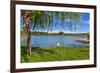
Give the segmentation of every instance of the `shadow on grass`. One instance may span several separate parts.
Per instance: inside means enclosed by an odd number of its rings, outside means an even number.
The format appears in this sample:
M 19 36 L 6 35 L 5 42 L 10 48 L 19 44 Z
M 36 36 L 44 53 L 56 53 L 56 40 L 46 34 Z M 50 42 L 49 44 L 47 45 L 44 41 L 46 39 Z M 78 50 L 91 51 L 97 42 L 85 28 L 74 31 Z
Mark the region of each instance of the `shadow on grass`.
M 53 50 L 40 48 L 41 47 L 33 47 L 32 50 L 33 53 L 34 51 L 38 53 L 40 53 L 47 52 L 52 54 L 55 53 Z
M 80 52 L 89 52 L 89 50 L 80 50 Z
M 52 50 L 48 49 L 44 49 L 40 47 L 32 47 L 32 52 L 36 52 L 42 54 L 44 52 L 51 53 L 49 54 L 53 54 L 56 53 Z M 25 54 L 28 52 L 26 50 L 28 49 L 25 47 L 21 47 L 21 51 L 23 52 L 20 53 Z

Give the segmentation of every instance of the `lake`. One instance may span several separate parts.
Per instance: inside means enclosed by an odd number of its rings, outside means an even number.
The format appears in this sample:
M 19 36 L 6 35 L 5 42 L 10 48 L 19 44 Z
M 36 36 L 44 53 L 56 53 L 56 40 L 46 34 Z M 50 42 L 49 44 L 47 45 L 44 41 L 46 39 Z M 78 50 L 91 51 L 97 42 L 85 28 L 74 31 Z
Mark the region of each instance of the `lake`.
M 74 36 L 32 36 L 31 39 L 32 39 L 31 43 L 32 41 L 32 46 L 35 47 L 42 47 L 47 48 L 59 46 L 62 46 L 67 47 L 65 46 L 72 47 L 76 47 L 89 46 L 89 43 L 83 43 L 74 41 L 77 40 L 83 40 L 87 38 L 78 37 Z M 26 46 L 26 42 L 28 42 L 25 40 L 27 39 L 22 37 L 21 40 L 21 46 Z

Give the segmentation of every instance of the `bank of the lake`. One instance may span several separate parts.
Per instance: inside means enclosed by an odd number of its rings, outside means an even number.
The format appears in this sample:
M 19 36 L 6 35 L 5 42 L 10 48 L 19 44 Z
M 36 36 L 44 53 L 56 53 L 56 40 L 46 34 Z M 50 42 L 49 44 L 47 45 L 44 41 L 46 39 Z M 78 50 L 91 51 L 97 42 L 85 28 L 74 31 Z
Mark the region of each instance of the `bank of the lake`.
M 32 48 L 32 54 L 30 55 L 26 53 L 26 47 L 21 47 L 21 61 L 22 63 L 29 62 L 41 62 L 56 61 L 61 61 L 76 60 L 88 60 L 89 58 L 89 47 L 81 47 L 75 48 L 77 47 L 73 48 L 75 47 L 58 47 L 48 48 L 44 48 L 36 47 Z
M 60 33 L 62 32 L 58 33 L 53 33 L 41 32 L 31 32 L 31 35 L 34 36 L 73 36 L 82 37 L 89 38 L 89 33 Z M 21 32 L 21 36 L 26 36 L 28 35 L 24 32 Z

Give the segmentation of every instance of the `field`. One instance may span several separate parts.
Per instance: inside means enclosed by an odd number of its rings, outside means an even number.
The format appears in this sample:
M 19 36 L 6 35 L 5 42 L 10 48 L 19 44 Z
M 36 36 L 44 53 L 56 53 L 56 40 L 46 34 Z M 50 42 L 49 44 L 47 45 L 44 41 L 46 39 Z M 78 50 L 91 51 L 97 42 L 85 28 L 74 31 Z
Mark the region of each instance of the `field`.
M 45 48 L 36 47 L 32 48 L 32 54 L 31 55 L 27 54 L 26 53 L 26 47 L 21 47 L 21 63 L 30 62 L 41 62 L 56 61 L 61 61 L 76 60 L 85 60 L 89 59 L 89 47 L 81 47 L 77 48 L 69 47 L 59 47 Z

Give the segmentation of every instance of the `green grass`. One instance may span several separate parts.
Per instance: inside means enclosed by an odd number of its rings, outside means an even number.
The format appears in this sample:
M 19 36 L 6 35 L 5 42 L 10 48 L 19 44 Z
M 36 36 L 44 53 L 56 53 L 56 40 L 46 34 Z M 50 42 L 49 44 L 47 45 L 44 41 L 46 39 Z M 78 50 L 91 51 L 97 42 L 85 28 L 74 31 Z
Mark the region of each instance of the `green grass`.
M 55 61 L 61 61 L 76 60 L 85 60 L 89 59 L 89 47 L 82 47 L 78 48 L 66 47 L 58 47 L 48 48 L 44 48 L 36 47 L 32 48 L 32 54 L 30 55 L 26 53 L 26 48 L 25 47 L 21 47 L 21 61 L 22 63 L 29 62 L 40 62 Z

